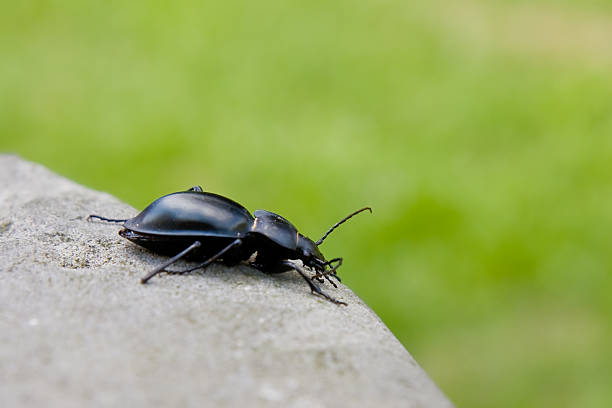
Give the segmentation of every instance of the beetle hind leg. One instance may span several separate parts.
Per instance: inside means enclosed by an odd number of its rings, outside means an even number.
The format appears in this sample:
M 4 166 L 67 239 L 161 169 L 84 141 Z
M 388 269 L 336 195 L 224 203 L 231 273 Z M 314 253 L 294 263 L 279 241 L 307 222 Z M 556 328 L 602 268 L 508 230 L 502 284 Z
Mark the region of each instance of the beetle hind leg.
M 165 267 L 169 266 L 169 263 L 164 266 L 158 273 L 163 271 L 170 275 L 182 275 L 193 271 L 199 269 L 206 267 L 215 261 L 222 256 L 231 249 L 239 246 L 243 243 L 241 239 L 236 239 L 231 243 L 216 254 L 212 256 L 205 261 L 198 265 L 184 270 L 178 271 L 169 271 L 165 270 Z
M 151 278 L 160 273 L 164 271 L 166 267 L 167 267 L 174 263 L 186 255 L 193 250 L 200 247 L 201 245 L 200 241 L 196 241 L 184 250 L 161 265 L 157 267 L 146 275 L 146 276 L 141 279 L 141 283 L 144 284 L 148 282 Z

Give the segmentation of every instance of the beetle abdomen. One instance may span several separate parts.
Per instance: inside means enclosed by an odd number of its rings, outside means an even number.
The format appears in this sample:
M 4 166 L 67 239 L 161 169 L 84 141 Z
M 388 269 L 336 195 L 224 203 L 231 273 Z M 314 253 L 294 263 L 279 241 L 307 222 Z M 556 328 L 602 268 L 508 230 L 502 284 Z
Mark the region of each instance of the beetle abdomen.
M 198 236 L 241 237 L 247 234 L 254 221 L 253 216 L 241 205 L 227 198 L 212 193 L 190 191 L 174 193 L 164 196 L 156 200 L 135 217 L 125 222 L 123 227 L 136 232 L 169 236 Z
M 119 231 L 119 235 L 142 247 L 146 248 L 156 253 L 169 256 L 175 255 L 191 245 L 196 240 L 194 237 L 186 236 L 155 235 L 138 233 L 128 229 L 123 229 Z M 204 260 L 214 255 L 223 249 L 236 238 L 230 237 L 220 237 L 218 236 L 213 239 L 206 239 L 200 238 L 197 239 L 205 242 L 198 248 L 185 255 L 185 259 L 192 260 Z M 235 264 L 247 258 L 250 254 L 246 253 L 250 249 L 246 247 L 240 247 L 228 253 L 222 258 L 225 263 L 231 264 Z

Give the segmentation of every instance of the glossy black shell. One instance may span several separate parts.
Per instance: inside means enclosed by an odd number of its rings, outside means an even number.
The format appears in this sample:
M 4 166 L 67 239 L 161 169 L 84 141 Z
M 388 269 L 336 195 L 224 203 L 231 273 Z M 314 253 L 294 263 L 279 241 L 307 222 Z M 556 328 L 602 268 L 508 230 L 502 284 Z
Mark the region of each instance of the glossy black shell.
M 124 228 L 143 234 L 170 236 L 212 236 L 232 238 L 238 238 L 246 236 L 249 232 L 255 220 L 248 210 L 241 205 L 225 197 L 213 193 L 192 191 L 186 191 L 169 194 L 154 201 L 138 215 L 124 223 Z
M 264 210 L 256 210 L 254 213 L 256 220 L 252 228 L 252 232 L 261 234 L 282 247 L 291 250 L 296 250 L 298 239 L 298 232 L 295 226 L 280 215 Z

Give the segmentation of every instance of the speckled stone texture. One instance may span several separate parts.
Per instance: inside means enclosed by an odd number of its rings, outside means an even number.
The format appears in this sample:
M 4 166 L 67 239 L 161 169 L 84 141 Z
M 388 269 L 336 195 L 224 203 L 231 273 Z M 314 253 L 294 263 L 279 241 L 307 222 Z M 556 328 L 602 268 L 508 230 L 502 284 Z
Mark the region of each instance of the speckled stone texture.
M 142 286 L 138 279 L 165 259 L 140 248 L 118 236 L 120 226 L 86 221 L 87 214 L 95 213 L 118 218 L 134 216 L 138 211 L 107 194 L 93 191 L 54 174 L 42 167 L 11 155 L 0 155 L 0 407 L 166 406 L 233 407 L 451 407 L 450 403 L 383 323 L 351 290 L 341 284 L 337 290 L 326 284 L 325 291 L 350 305 L 338 306 L 314 296 L 296 272 L 270 276 L 246 266 L 227 268 L 219 265 L 187 276 L 161 276 Z

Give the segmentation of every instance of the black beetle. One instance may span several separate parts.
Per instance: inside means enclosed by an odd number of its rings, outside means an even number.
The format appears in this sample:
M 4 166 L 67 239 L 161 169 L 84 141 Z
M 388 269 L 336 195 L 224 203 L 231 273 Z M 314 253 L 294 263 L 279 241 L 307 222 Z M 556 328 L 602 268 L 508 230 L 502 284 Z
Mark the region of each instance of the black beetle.
M 336 304 L 347 304 L 331 297 L 323 292 L 312 280 L 317 279 L 320 283 L 325 279 L 336 287 L 330 276 L 340 281 L 336 271 L 342 263 L 342 258 L 335 258 L 327 261 L 318 247 L 335 228 L 355 215 L 371 208 L 365 207 L 352 213 L 335 224 L 316 242 L 301 234 L 289 221 L 277 214 L 264 210 L 256 210 L 253 215 L 241 205 L 223 196 L 203 191 L 201 187 L 195 186 L 188 190 L 166 195 L 156 200 L 132 219 L 113 219 L 91 214 L 87 220 L 98 219 L 103 221 L 123 223 L 123 229 L 118 232 L 123 237 L 156 253 L 172 256 L 169 260 L 153 270 L 140 280 L 143 284 L 162 271 L 171 274 L 184 274 L 207 266 L 215 261 L 220 261 L 229 266 L 244 261 L 263 272 L 272 274 L 295 270 L 305 279 L 313 292 Z M 179 271 L 169 271 L 164 269 L 182 258 L 201 261 L 197 266 Z M 315 275 L 310 279 L 304 266 L 314 269 Z

